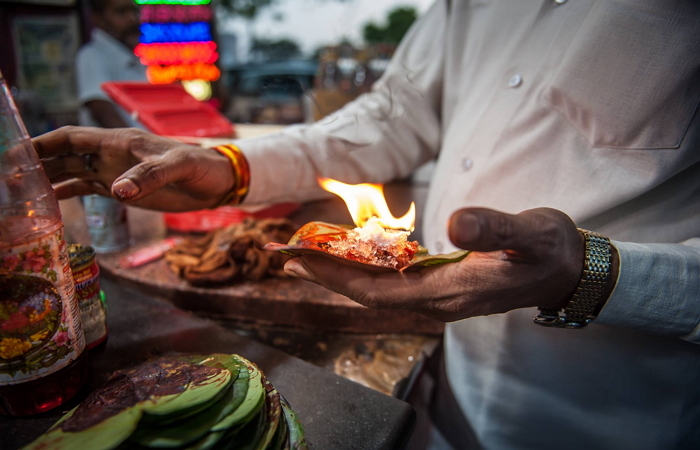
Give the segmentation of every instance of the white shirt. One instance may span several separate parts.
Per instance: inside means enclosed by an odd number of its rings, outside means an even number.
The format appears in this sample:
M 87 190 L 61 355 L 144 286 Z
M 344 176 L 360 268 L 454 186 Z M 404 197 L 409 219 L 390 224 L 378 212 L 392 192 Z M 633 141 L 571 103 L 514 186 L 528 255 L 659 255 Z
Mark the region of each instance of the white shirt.
M 446 225 L 451 213 L 464 206 L 483 206 L 511 213 L 545 205 L 568 213 L 579 226 L 609 235 L 620 252 L 621 264 L 618 285 L 596 321 L 583 330 L 546 329 L 533 324 L 534 308 L 447 324 L 445 337 L 447 370 L 451 388 L 484 449 L 700 449 L 700 345 L 700 269 L 700 85 L 700 11 L 696 3 L 665 0 L 438 0 L 405 37 L 389 68 L 374 90 L 316 125 L 294 127 L 278 135 L 238 142 L 251 164 L 251 187 L 247 202 L 300 201 L 323 195 L 314 181 L 318 175 L 350 182 L 384 182 L 407 175 L 425 161 L 438 158 L 423 222 L 424 245 L 434 252 L 451 251 Z
M 102 83 L 110 81 L 146 81 L 146 68 L 129 48 L 101 29 L 95 27 L 91 34 L 91 41 L 81 47 L 77 54 L 76 65 L 78 96 L 81 107 L 79 114 L 79 124 L 85 126 L 101 126 L 92 116 L 88 109 L 84 106 L 86 102 L 93 100 L 102 100 L 111 101 L 101 87 Z M 142 127 L 139 123 L 134 120 L 120 107 L 116 105 L 120 115 L 129 126 Z

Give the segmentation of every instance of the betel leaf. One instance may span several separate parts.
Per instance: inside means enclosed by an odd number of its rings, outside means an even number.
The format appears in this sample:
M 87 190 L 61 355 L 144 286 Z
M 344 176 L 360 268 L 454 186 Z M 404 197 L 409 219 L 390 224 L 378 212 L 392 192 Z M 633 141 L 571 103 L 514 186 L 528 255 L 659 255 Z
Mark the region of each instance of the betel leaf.
M 166 426 L 139 426 L 130 439 L 145 447 L 156 448 L 177 448 L 197 443 L 210 433 L 212 427 L 236 410 L 244 400 L 248 389 L 249 373 L 243 362 L 234 356 L 222 354 L 198 355 L 178 357 L 177 359 L 193 364 L 199 364 L 209 366 L 222 366 L 236 375 L 235 380 L 224 396 L 211 406 L 186 419 L 186 424 L 181 420 L 171 423 Z
M 306 450 L 308 447 L 306 442 L 304 429 L 298 417 L 291 407 L 288 401 L 280 394 L 280 400 L 283 412 L 289 432 L 289 450 Z
M 279 422 L 276 433 L 272 441 L 268 445 L 264 450 L 282 450 L 288 440 L 288 430 L 285 418 L 282 412 Z
M 231 414 L 223 419 L 212 427 L 210 431 L 224 431 L 241 424 L 250 419 L 256 413 L 260 410 L 264 402 L 265 396 L 265 389 L 262 380 L 262 376 L 259 370 L 251 363 L 249 362 L 248 370 L 250 374 L 247 393 L 245 398 L 239 407 Z
M 22 450 L 65 450 L 78 449 L 107 450 L 115 448 L 129 437 L 136 427 L 143 411 L 140 407 L 134 406 L 104 420 L 94 426 L 77 433 L 65 432 L 56 424 L 49 431 L 27 446 Z M 61 421 L 68 419 L 73 415 L 74 409 L 63 417 Z
M 252 450 L 264 450 L 272 441 L 277 431 L 282 414 L 280 400 L 280 395 L 269 381 L 265 380 L 266 398 L 266 415 L 266 425 L 261 438 L 256 445 L 248 447 Z
M 342 240 L 353 227 L 348 225 L 338 225 L 315 221 L 308 223 L 300 228 L 292 237 L 287 244 L 275 243 L 268 243 L 263 248 L 267 250 L 276 251 L 293 256 L 318 255 L 332 259 L 346 265 L 354 266 L 362 269 L 377 272 L 390 272 L 398 270 L 396 269 L 362 262 L 337 256 L 327 252 L 325 243 Z M 425 247 L 419 247 L 419 251 L 415 254 L 410 263 L 398 271 L 416 270 L 426 267 L 462 261 L 471 251 L 458 251 L 447 254 L 430 255 Z
M 197 443 L 186 448 L 189 450 L 206 450 L 215 448 L 217 449 L 222 448 L 230 442 L 238 442 L 241 433 L 249 424 L 254 423 L 248 427 L 258 429 L 254 422 L 261 419 L 264 412 L 265 391 L 262 382 L 262 374 L 254 365 L 241 357 L 241 361 L 246 361 L 251 365 L 246 368 L 250 375 L 247 393 L 244 400 L 234 412 L 220 421 L 211 428 L 211 433 Z
M 213 366 L 187 364 L 176 359 L 164 360 L 168 364 L 172 364 L 174 370 L 178 370 L 179 366 L 188 367 L 186 366 L 197 367 L 199 372 L 206 372 L 206 369 L 215 370 L 212 375 L 204 379 L 184 374 L 181 386 L 186 387 L 179 394 L 153 402 L 144 404 L 144 410 L 143 421 L 162 424 L 181 419 L 211 405 L 219 399 L 234 380 L 232 372 L 222 367 L 218 368 Z
M 229 386 L 225 395 L 208 408 L 184 419 L 169 424 L 163 427 L 152 426 L 139 426 L 129 438 L 129 441 L 150 448 L 178 448 L 195 443 L 210 433 L 211 427 L 221 419 L 222 415 L 227 408 L 233 396 L 233 389 Z
M 63 418 L 45 434 L 29 445 L 26 449 L 70 449 L 93 448 L 100 450 L 107 450 L 119 446 L 135 429 L 146 410 L 165 411 L 172 415 L 174 402 L 179 402 L 181 407 L 190 408 L 192 404 L 207 402 L 216 397 L 221 390 L 229 387 L 232 380 L 231 372 L 224 368 L 197 366 L 171 359 L 162 359 L 144 364 L 134 369 L 117 373 L 101 388 L 93 392 L 76 408 Z M 160 405 L 169 405 L 161 410 Z
M 259 410 L 249 421 L 240 427 L 236 427 L 229 431 L 225 440 L 226 446 L 221 447 L 222 450 L 251 450 L 261 439 L 266 428 L 267 418 L 267 402 L 263 401 L 262 407 Z

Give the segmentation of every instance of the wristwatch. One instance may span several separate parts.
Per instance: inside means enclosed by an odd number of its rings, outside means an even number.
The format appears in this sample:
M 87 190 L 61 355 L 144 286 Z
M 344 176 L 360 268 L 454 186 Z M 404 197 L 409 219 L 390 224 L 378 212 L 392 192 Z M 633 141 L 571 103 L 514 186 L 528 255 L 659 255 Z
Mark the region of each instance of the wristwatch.
M 603 235 L 582 229 L 577 229 L 585 239 L 585 261 L 580 281 L 572 298 L 563 310 L 556 310 L 544 308 L 539 308 L 539 313 L 534 320 L 536 324 L 549 327 L 577 329 L 583 328 L 595 318 L 595 313 L 610 276 L 611 254 L 611 247 L 610 240 Z

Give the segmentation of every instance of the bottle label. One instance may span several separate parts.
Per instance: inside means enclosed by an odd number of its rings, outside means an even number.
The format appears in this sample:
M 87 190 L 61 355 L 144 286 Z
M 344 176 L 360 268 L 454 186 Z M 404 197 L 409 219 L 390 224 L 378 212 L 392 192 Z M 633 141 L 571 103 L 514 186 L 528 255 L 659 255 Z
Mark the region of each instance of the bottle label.
M 73 276 L 75 284 L 76 294 L 81 315 L 81 321 L 88 349 L 104 339 L 107 333 L 105 310 L 101 300 L 99 277 L 99 268 L 93 257 L 89 263 L 79 268 L 73 268 Z
M 9 247 L 0 247 L 0 386 L 31 381 L 58 371 L 76 359 L 85 350 L 85 339 L 81 325 L 80 316 L 66 244 L 63 237 L 63 226 L 59 223 L 40 238 Z

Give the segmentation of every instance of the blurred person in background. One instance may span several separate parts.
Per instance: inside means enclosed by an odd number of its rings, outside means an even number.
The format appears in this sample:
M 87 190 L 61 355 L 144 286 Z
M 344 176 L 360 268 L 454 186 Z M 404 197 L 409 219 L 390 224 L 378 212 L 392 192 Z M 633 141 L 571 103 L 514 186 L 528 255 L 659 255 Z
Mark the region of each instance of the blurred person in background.
M 81 107 L 79 118 L 80 125 L 112 128 L 141 126 L 121 108 L 113 104 L 101 88 L 102 83 L 112 81 L 146 81 L 146 67 L 140 63 L 139 59 L 134 53 L 135 47 L 139 44 L 140 32 L 139 27 L 140 23 L 138 7 L 133 0 L 89 0 L 92 20 L 95 26 L 91 35 L 91 40 L 79 50 L 76 60 L 77 85 L 79 100 Z
M 119 106 L 113 103 L 101 87 L 103 83 L 113 81 L 147 81 L 146 68 L 133 52 L 140 40 L 140 24 L 139 9 L 134 0 L 89 0 L 92 21 L 95 26 L 91 34 L 91 40 L 79 49 L 76 60 L 76 70 L 78 97 L 80 105 L 79 120 L 80 125 L 108 128 L 135 127 L 143 128 L 139 122 Z M 63 216 L 81 217 L 85 213 L 87 222 L 94 225 L 90 230 L 91 238 L 87 237 L 88 230 L 82 220 L 66 225 L 67 236 L 75 241 L 91 243 L 97 247 L 96 239 L 113 234 L 117 228 L 121 230 L 119 235 L 125 235 L 127 223 L 147 223 L 148 227 L 143 227 L 152 238 L 162 237 L 165 233 L 162 214 L 137 208 L 127 208 L 106 199 L 94 199 L 97 209 L 85 208 L 78 199 L 60 201 Z M 103 216 L 111 213 L 119 218 L 119 224 L 111 227 L 111 233 L 102 232 Z M 110 245 L 115 243 L 108 239 Z

